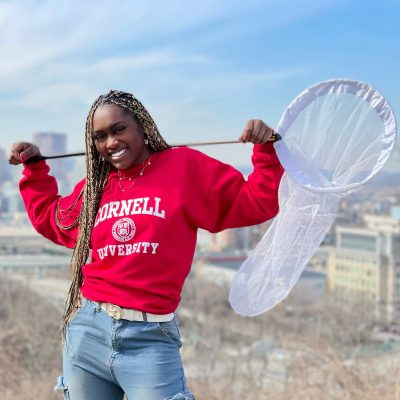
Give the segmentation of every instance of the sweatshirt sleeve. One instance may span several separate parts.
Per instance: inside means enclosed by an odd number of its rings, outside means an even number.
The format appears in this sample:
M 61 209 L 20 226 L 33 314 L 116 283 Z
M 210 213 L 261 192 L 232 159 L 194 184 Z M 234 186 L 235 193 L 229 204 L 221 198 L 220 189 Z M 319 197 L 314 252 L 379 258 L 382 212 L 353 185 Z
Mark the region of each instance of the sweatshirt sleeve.
M 212 232 L 217 232 L 229 228 L 234 228 L 258 224 L 275 217 L 279 210 L 278 197 L 279 184 L 284 171 L 275 152 L 273 144 L 269 142 L 261 145 L 254 145 L 252 159 L 254 169 L 246 181 L 241 173 L 231 166 L 220 162 L 216 164 L 211 163 L 208 168 L 201 169 L 205 172 L 204 180 L 210 181 L 210 186 L 203 199 L 199 199 L 204 208 L 199 204 L 200 212 L 198 216 L 199 227 Z
M 26 165 L 23 171 L 23 176 L 19 183 L 19 189 L 27 211 L 29 219 L 36 231 L 46 238 L 57 244 L 72 248 L 75 246 L 78 233 L 78 224 L 73 224 L 79 216 L 82 200 L 82 191 L 84 186 L 85 180 L 80 181 L 75 187 L 73 191 L 70 195 L 63 197 L 58 194 L 58 186 L 55 178 L 49 174 L 49 167 L 44 160 Z M 62 229 L 58 225 L 66 227 L 73 225 L 70 229 Z M 56 220 L 56 211 L 58 214 L 59 225 Z

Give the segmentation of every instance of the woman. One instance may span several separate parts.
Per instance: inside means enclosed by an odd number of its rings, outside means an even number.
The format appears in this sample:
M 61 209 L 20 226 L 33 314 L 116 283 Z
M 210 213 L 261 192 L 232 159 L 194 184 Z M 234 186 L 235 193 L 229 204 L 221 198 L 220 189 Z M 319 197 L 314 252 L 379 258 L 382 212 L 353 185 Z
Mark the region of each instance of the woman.
M 189 148 L 170 148 L 162 137 L 147 110 L 133 95 L 119 91 L 111 91 L 95 101 L 88 115 L 86 126 L 86 153 L 87 177 L 77 184 L 71 195 L 59 197 L 55 179 L 48 174 L 49 169 L 45 161 L 29 162 L 41 153 L 34 144 L 18 142 L 12 146 L 9 161 L 13 164 L 25 163 L 20 189 L 30 220 L 37 231 L 54 242 L 74 249 L 72 260 L 73 277 L 63 321 L 64 347 L 63 376 L 58 383 L 68 399 L 75 400 L 114 400 L 123 398 L 124 393 L 131 399 L 155 400 L 170 399 L 195 399 L 186 385 L 180 357 L 181 344 L 178 323 L 174 313 L 179 303 L 182 286 L 189 272 L 195 249 L 197 229 L 202 228 L 214 232 L 229 228 L 258 224 L 274 217 L 278 210 L 277 191 L 283 170 L 275 154 L 271 140 L 274 131 L 259 120 L 249 120 L 240 138 L 241 142 L 254 142 L 253 158 L 254 170 L 247 181 L 232 167 Z

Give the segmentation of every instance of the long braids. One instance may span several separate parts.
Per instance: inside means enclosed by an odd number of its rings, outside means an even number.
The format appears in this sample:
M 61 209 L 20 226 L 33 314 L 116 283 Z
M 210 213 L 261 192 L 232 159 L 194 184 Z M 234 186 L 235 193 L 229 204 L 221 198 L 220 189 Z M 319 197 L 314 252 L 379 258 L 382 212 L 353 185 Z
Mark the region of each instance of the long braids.
M 61 326 L 62 336 L 65 341 L 67 327 L 69 322 L 79 307 L 81 300 L 80 289 L 83 283 L 83 277 L 82 268 L 89 257 L 91 234 L 103 191 L 107 180 L 110 169 L 110 164 L 101 157 L 97 151 L 92 135 L 93 128 L 92 126 L 93 116 L 98 107 L 104 105 L 117 105 L 133 115 L 143 127 L 145 136 L 148 141 L 149 148 L 154 151 L 161 151 L 170 147 L 160 134 L 156 125 L 145 107 L 132 94 L 120 91 L 113 90 L 95 100 L 87 116 L 85 132 L 86 160 L 86 168 L 87 172 L 86 181 L 83 193 L 83 198 L 82 205 L 79 217 L 79 231 L 76 245 L 74 249 L 71 262 L 72 266 L 72 280 L 65 305 L 65 310 Z

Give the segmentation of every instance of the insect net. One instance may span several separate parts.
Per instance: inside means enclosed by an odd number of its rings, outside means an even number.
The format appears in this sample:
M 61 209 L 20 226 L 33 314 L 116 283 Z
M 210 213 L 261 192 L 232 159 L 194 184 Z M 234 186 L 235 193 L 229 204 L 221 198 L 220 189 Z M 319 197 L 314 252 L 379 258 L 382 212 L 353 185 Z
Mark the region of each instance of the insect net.
M 331 227 L 335 219 L 340 200 L 372 178 L 386 162 L 394 146 L 396 131 L 394 115 L 387 101 L 368 84 L 347 80 L 332 80 L 317 84 L 301 93 L 286 109 L 276 129 L 283 138 L 274 144 L 278 156 L 285 170 L 278 192 L 280 210 L 269 229 L 234 277 L 229 296 L 230 303 L 237 314 L 249 316 L 257 315 L 270 309 L 286 297 L 298 280 L 305 267 Z

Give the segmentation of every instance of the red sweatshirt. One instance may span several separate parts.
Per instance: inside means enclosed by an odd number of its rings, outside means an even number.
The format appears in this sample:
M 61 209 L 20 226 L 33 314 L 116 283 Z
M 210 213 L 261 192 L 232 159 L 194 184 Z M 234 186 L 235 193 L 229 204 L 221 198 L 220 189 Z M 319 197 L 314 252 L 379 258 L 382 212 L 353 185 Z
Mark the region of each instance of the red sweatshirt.
M 214 233 L 229 228 L 258 224 L 275 216 L 278 210 L 277 192 L 283 171 L 271 143 L 255 145 L 252 159 L 255 170 L 246 181 L 238 170 L 190 148 L 174 148 L 152 154 L 150 164 L 131 186 L 133 181 L 119 180 L 117 171 L 112 168 L 102 198 L 91 237 L 92 257 L 83 268 L 84 281 L 81 291 L 86 298 L 96 301 L 113 303 L 121 306 L 157 314 L 174 312 L 180 301 L 181 289 L 190 269 L 195 249 L 197 229 L 202 228 Z M 20 189 L 30 220 L 37 231 L 54 242 L 71 248 L 75 246 L 78 231 L 77 227 L 67 230 L 60 229 L 55 222 L 57 202 L 59 207 L 58 216 L 63 225 L 70 225 L 79 215 L 82 199 L 77 200 L 85 181 L 79 182 L 70 196 L 59 197 L 56 180 L 48 174 L 49 168 L 45 161 L 26 165 L 20 183 Z M 142 166 L 118 172 L 126 176 L 136 177 L 141 172 Z

